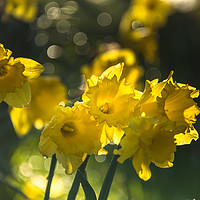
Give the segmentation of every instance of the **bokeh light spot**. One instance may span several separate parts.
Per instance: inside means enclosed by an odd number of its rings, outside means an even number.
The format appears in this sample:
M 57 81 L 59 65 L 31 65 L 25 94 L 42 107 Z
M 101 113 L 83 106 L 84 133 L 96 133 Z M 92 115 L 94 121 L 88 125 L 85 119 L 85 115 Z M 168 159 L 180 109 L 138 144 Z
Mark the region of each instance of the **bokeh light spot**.
M 36 45 L 40 47 L 46 45 L 49 39 L 49 35 L 47 33 L 43 32 L 42 32 L 40 33 L 39 33 L 35 36 L 34 40 Z
M 62 55 L 62 48 L 56 45 L 51 45 L 47 50 L 47 54 L 49 58 L 54 59 L 58 58 L 59 57 Z
M 45 69 L 43 73 L 46 74 L 53 74 L 55 70 L 55 66 L 51 63 L 46 63 L 43 65 Z
M 75 13 L 78 9 L 78 3 L 74 1 L 67 1 L 61 9 L 61 11 L 65 14 L 70 15 Z
M 59 33 L 67 33 L 69 31 L 70 27 L 70 22 L 66 20 L 61 20 L 57 23 L 56 28 Z
M 86 34 L 82 32 L 79 32 L 75 34 L 73 38 L 74 43 L 78 46 L 82 46 L 86 44 L 87 40 L 87 35 Z
M 46 29 L 50 27 L 52 23 L 52 20 L 48 19 L 46 15 L 47 14 L 44 14 L 40 16 L 37 21 L 37 27 L 40 29 Z
M 112 17 L 109 13 L 105 12 L 103 12 L 99 14 L 97 18 L 97 21 L 100 26 L 105 26 L 103 27 L 108 26 L 112 23 Z

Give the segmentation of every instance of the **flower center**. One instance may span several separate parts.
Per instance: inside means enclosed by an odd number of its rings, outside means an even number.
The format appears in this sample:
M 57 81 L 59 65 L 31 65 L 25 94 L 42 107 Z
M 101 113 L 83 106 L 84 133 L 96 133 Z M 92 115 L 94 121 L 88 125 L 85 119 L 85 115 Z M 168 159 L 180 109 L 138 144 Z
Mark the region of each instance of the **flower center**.
M 110 103 L 106 103 L 100 107 L 99 110 L 105 114 L 109 114 L 110 111 L 109 104 Z
M 152 1 L 150 1 L 147 5 L 148 9 L 150 10 L 154 10 L 156 7 L 156 3 Z
M 0 66 L 0 77 L 4 77 L 7 73 L 7 71 L 6 66 Z
M 64 137 L 68 136 L 72 136 L 75 135 L 76 130 L 73 122 L 69 122 L 65 123 L 61 129 L 61 132 Z

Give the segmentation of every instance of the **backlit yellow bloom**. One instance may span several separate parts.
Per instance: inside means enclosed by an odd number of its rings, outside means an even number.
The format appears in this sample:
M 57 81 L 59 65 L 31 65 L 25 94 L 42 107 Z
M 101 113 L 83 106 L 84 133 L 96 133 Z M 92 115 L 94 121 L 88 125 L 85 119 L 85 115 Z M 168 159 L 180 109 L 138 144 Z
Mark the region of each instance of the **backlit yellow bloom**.
M 135 88 L 136 86 L 140 87 L 138 83 L 139 80 L 143 74 L 143 69 L 137 65 L 136 57 L 134 53 L 131 49 L 113 49 L 102 53 L 97 56 L 92 63 L 91 66 L 85 64 L 82 68 L 82 72 L 86 77 L 87 79 L 91 77 L 93 75 L 100 76 L 103 72 L 105 70 L 109 67 L 123 62 L 124 64 L 124 68 L 121 77 L 121 79 L 126 78 L 126 82 L 132 82 Z
M 30 59 L 24 58 L 19 58 L 13 59 L 15 58 L 11 57 L 12 52 L 11 51 L 4 48 L 2 44 L 0 44 L 0 102 L 4 101 L 8 103 L 10 105 L 16 107 L 21 107 L 26 106 L 29 104 L 31 97 L 31 93 L 28 81 L 27 82 L 28 79 L 37 78 L 42 72 L 44 70 L 43 66 L 38 63 L 37 62 Z
M 22 20 L 26 22 L 31 22 L 33 20 L 37 13 L 38 9 L 38 3 L 42 0 L 6 0 L 6 11 L 7 13 L 12 15 L 18 19 Z
M 174 153 L 176 150 L 176 146 L 174 136 L 180 130 L 177 130 L 175 122 L 168 121 L 160 121 L 153 117 L 134 117 L 129 120 L 129 126 L 123 129 L 126 135 L 122 139 L 120 143 L 122 148 L 114 151 L 114 154 L 119 154 L 118 162 L 123 163 L 127 159 L 132 157 L 132 163 L 137 173 L 140 178 L 146 181 L 151 178 L 151 172 L 149 166 L 152 161 L 156 166 L 163 168 L 173 167 Z
M 102 126 L 97 124 L 96 120 L 88 113 L 86 108 L 80 103 L 76 103 L 73 108 L 67 107 L 63 107 L 61 106 L 57 108 L 55 115 L 50 122 L 42 132 L 39 145 L 39 149 L 42 154 L 47 157 L 57 153 L 57 157 L 66 169 L 66 173 L 73 173 L 81 164 L 84 160 L 87 154 L 93 153 L 98 154 L 98 152 L 102 147 L 100 139 L 101 137 Z
M 176 126 L 181 127 L 181 126 L 185 127 L 185 133 L 181 133 L 178 135 L 176 135 L 177 143 L 179 145 L 185 144 L 189 144 L 192 139 L 197 140 L 198 138 L 198 132 L 194 129 L 193 125 L 196 121 L 196 117 L 200 112 L 200 110 L 197 105 L 192 98 L 197 98 L 199 95 L 199 91 L 196 90 L 196 88 L 187 85 L 174 82 L 172 78 L 172 71 L 168 77 L 169 78 L 159 83 L 158 84 L 158 80 L 146 81 L 146 84 L 144 92 L 142 96 L 135 109 L 135 114 L 140 116 L 143 112 L 147 116 L 156 116 L 158 119 L 163 120 L 169 119 L 170 120 L 176 122 Z
M 165 24 L 167 20 L 167 18 L 171 12 L 171 7 L 165 2 L 161 0 L 137 0 L 131 2 L 129 9 L 127 11 L 122 17 L 119 28 L 119 32 L 120 40 L 124 43 L 130 48 L 132 48 L 142 53 L 149 61 L 153 61 L 156 57 L 158 47 L 157 42 L 157 29 Z
M 125 79 L 119 80 L 121 76 L 123 68 L 122 64 L 120 64 L 109 68 L 99 77 L 92 76 L 90 80 L 88 80 L 88 87 L 85 92 L 82 98 L 89 110 L 89 113 L 95 117 L 101 123 L 106 122 L 109 127 L 113 126 L 117 127 L 119 124 L 124 125 L 129 117 L 130 117 L 138 98 L 132 84 L 126 84 Z
M 39 77 L 38 79 L 32 80 L 29 81 L 31 89 L 32 97 L 31 101 L 28 107 L 22 108 L 12 108 L 11 112 L 10 113 L 11 119 L 16 132 L 19 136 L 24 135 L 30 130 L 33 125 L 37 128 L 40 129 L 46 124 L 49 122 L 53 115 L 56 108 L 57 107 L 58 107 L 60 102 L 64 104 L 67 102 L 67 91 L 66 87 L 62 84 L 58 78 L 59 77 L 51 76 L 46 77 L 42 76 L 44 77 Z

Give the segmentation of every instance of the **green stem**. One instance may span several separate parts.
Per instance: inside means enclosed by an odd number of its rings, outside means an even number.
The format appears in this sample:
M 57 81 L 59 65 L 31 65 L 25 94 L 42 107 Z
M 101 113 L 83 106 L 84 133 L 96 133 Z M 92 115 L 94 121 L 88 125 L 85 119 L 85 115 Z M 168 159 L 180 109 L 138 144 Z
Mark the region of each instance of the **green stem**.
M 54 174 L 55 169 L 57 160 L 56 158 L 56 154 L 55 153 L 52 157 L 50 169 L 49 174 L 47 178 L 48 181 L 45 193 L 44 200 L 49 200 L 50 190 L 52 181 Z
M 76 172 L 76 174 L 71 188 L 69 192 L 67 200 L 75 200 L 77 194 L 79 189 L 80 184 L 80 180 L 79 173 Z M 85 177 L 86 175 L 85 170 L 89 157 L 89 155 L 88 155 L 85 160 L 78 169 Z
M 114 176 L 118 162 L 117 161 L 117 157 L 118 159 L 119 155 L 114 155 L 111 162 L 105 178 L 102 186 L 98 200 L 107 200 L 107 199 L 110 189 Z

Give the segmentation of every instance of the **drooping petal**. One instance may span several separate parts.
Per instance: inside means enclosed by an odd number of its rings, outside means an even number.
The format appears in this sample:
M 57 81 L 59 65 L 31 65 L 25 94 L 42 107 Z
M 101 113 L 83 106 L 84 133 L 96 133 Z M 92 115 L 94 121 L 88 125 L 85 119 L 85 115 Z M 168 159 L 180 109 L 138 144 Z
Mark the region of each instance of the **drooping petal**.
M 15 61 L 17 61 L 21 63 L 25 66 L 25 69 L 23 73 L 25 77 L 26 76 L 29 79 L 31 79 L 39 77 L 42 72 L 44 71 L 44 67 L 39 63 L 31 59 L 25 58 L 24 58 L 18 57 L 20 58 L 16 58 Z
M 31 121 L 30 117 L 27 106 L 26 108 L 16 108 L 14 106 L 10 112 L 10 115 L 13 126 L 15 130 L 15 131 L 19 137 L 23 136 L 31 129 L 32 125 L 32 119 Z
M 56 156 L 58 160 L 62 165 L 65 169 L 66 174 L 70 175 L 71 174 L 75 172 L 80 166 L 84 161 L 87 156 L 87 154 L 85 154 L 82 156 L 71 155 L 67 155 L 67 156 L 63 154 L 56 153 Z
M 16 88 L 14 92 L 7 93 L 6 97 L 5 97 L 4 101 L 7 103 L 11 106 L 15 107 L 20 108 L 28 106 L 29 102 L 30 104 L 31 96 L 31 92 L 30 87 L 28 81 L 26 81 L 24 85 L 20 88 Z
M 141 147 L 134 155 L 132 161 L 132 163 L 139 177 L 145 181 L 149 180 L 151 177 L 151 171 L 149 167 L 149 166 L 151 162 L 150 158 L 147 155 Z
M 40 141 L 38 147 L 39 150 L 42 155 L 46 157 L 50 157 L 51 156 L 57 152 L 57 145 L 53 142 L 51 138 L 47 136 L 41 135 L 40 137 Z

